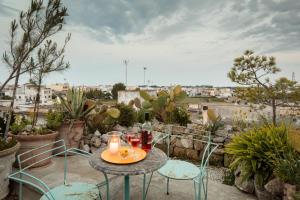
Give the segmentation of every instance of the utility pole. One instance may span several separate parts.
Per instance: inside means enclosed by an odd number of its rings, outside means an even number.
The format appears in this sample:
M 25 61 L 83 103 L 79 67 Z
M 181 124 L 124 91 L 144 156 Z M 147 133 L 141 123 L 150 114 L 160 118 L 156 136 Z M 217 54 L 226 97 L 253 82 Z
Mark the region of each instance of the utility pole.
M 127 59 L 123 60 L 123 62 L 125 66 L 125 84 L 127 87 L 127 66 L 129 62 L 129 60 L 125 60 Z
M 147 67 L 142 68 L 144 69 L 144 87 L 146 84 L 146 73 Z
M 295 72 L 292 72 L 292 81 L 295 81 Z

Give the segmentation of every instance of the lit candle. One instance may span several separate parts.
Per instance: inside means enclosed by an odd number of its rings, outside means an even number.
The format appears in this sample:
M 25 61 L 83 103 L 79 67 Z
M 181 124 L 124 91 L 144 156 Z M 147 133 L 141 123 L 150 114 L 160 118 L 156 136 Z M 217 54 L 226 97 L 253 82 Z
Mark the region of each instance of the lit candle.
M 119 144 L 116 140 L 116 142 L 111 141 L 109 145 L 109 149 L 111 154 L 115 154 L 118 153 L 119 145 Z
M 109 144 L 109 150 L 111 154 L 115 154 L 118 153 L 120 144 L 120 137 L 117 135 L 113 134 L 110 139 Z

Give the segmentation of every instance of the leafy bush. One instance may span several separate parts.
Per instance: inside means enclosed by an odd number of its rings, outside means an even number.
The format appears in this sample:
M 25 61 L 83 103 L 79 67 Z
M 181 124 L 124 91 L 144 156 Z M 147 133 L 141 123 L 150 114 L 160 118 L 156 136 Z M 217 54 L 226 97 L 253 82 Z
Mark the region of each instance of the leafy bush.
M 140 109 L 137 113 L 137 122 L 142 123 L 146 122 L 145 121 L 145 113 L 148 112 L 149 114 L 150 119 L 151 121 L 154 117 L 152 112 L 148 110 L 141 108 L 143 109 Z
M 97 130 L 101 132 L 101 133 L 105 133 L 111 131 L 112 131 L 113 127 L 115 126 L 120 115 L 120 111 L 116 108 L 108 108 L 108 107 L 104 105 L 99 109 L 95 109 L 95 112 L 88 115 L 87 120 L 87 124 L 89 131 L 90 132 L 94 132 Z
M 285 153 L 284 152 L 283 158 L 278 158 L 275 163 L 275 169 L 274 171 L 276 176 L 278 176 L 283 182 L 291 184 L 300 186 L 300 157 L 295 151 L 291 149 L 291 150 Z
M 118 104 L 117 107 L 120 111 L 120 115 L 118 119 L 118 123 L 122 126 L 124 126 L 128 127 L 133 126 L 133 125 L 137 120 L 137 115 L 135 109 L 131 106 L 123 104 Z
M 285 152 L 289 151 L 290 147 L 287 142 L 287 132 L 288 130 L 286 126 L 282 125 L 277 127 L 275 126 L 270 126 L 256 127 L 246 132 L 236 136 L 232 139 L 231 143 L 227 144 L 225 148 L 226 152 L 234 156 L 234 160 L 231 164 L 230 168 L 235 169 L 239 166 L 241 167 L 243 180 L 251 178 L 257 175 L 261 181 L 260 180 L 260 185 L 264 184 L 269 178 L 273 172 L 275 166 L 275 162 L 277 158 L 281 158 Z
M 205 130 L 210 132 L 213 136 L 219 129 L 224 127 L 224 122 L 223 124 L 222 119 L 220 115 L 217 116 L 214 112 L 213 110 L 209 109 L 208 108 L 207 115 L 208 113 L 209 123 L 206 125 Z
M 28 120 L 24 118 L 26 117 L 19 115 L 17 115 L 13 118 L 15 118 L 13 123 L 12 123 L 10 127 L 10 132 L 11 130 L 12 134 L 17 134 L 24 130 L 27 125 L 30 125 L 31 122 Z
M 61 125 L 63 121 L 63 114 L 61 112 L 55 111 L 51 111 L 47 113 L 46 118 L 46 127 L 51 130 L 57 130 Z
M 0 151 L 4 151 L 2 150 L 8 149 L 16 145 L 17 143 L 18 142 L 14 139 L 13 138 L 8 140 L 9 141 L 4 141 L 4 139 L 2 138 L 0 138 Z
M 177 108 L 176 108 L 171 112 L 170 119 L 170 123 L 177 123 L 181 125 L 182 126 L 187 126 L 187 124 L 191 122 L 190 119 L 190 117 L 186 109 L 179 107 Z

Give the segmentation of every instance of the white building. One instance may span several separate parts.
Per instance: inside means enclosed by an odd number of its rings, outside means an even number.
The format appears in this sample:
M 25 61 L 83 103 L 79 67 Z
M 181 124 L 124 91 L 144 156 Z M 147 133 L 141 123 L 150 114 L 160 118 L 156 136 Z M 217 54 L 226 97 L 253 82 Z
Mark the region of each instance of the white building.
M 33 104 L 36 97 L 37 90 L 37 86 L 36 86 L 32 84 L 25 84 L 17 88 L 16 95 L 16 100 L 15 98 L 16 105 L 27 104 Z M 41 86 L 40 99 L 40 105 L 51 105 L 53 104 L 52 99 L 52 90 L 49 88 L 44 87 L 46 86 Z

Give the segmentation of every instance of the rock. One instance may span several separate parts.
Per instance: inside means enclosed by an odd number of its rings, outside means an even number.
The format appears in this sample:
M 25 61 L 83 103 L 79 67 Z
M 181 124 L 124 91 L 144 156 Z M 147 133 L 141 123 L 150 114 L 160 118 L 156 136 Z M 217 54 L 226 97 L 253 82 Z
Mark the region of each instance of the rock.
M 274 196 L 262 187 L 262 188 L 256 184 L 256 181 L 254 181 L 255 185 L 254 183 L 255 187 L 255 195 L 257 196 L 258 200 L 279 200 L 282 198 L 279 198 L 279 199 Z
M 225 130 L 218 130 L 215 134 L 216 136 L 223 137 L 223 138 L 227 136 L 228 132 Z
M 216 166 L 223 167 L 224 165 L 224 156 L 222 155 L 213 153 L 210 158 L 209 161 L 210 164 Z
M 283 191 L 284 185 L 282 181 L 278 178 L 273 178 L 275 179 L 270 180 L 264 187 L 268 192 L 275 196 L 283 196 Z
M 222 143 L 226 140 L 225 139 L 224 137 L 215 137 L 217 138 L 213 138 L 213 142 L 216 143 Z
M 101 137 L 101 133 L 97 130 L 94 132 L 94 136 L 99 137 Z
M 199 161 L 200 160 L 199 151 L 192 149 L 188 149 L 187 148 L 186 153 L 187 158 L 194 160 L 195 160 Z
M 174 156 L 179 157 L 185 157 L 186 155 L 186 149 L 185 148 L 177 147 L 175 145 L 173 152 Z
M 226 153 L 224 155 L 224 167 L 229 168 L 230 164 L 233 162 L 234 158 L 233 156 Z
M 30 132 L 32 129 L 32 125 L 26 125 L 24 129 L 25 131 Z
M 284 194 L 283 199 L 286 200 L 294 200 L 294 196 L 296 193 L 296 185 L 292 185 L 287 183 L 284 184 L 284 188 L 283 191 L 284 189 Z
M 90 148 L 88 144 L 83 145 L 83 148 L 82 149 L 87 152 L 90 152 Z
M 233 131 L 233 127 L 232 126 L 227 124 L 226 126 L 225 124 L 224 130 L 227 132 L 232 132 Z
M 121 131 L 119 132 L 127 131 L 127 128 L 122 126 L 118 124 L 113 128 L 115 131 Z
M 109 137 L 107 134 L 103 134 L 101 137 L 101 141 L 105 143 L 108 143 Z
M 99 148 L 98 148 L 91 146 L 91 153 L 95 153 Z
M 241 174 L 241 170 L 239 167 L 235 172 L 235 185 L 238 189 L 247 193 L 251 193 L 250 194 L 254 193 L 255 188 L 254 187 L 254 181 L 253 179 L 249 180 L 247 180 L 243 181 L 243 177 L 241 176 L 242 172 Z
M 194 143 L 194 149 L 197 150 L 202 151 L 203 150 L 203 146 L 204 146 L 202 141 L 199 141 L 195 140 Z
M 92 145 L 97 148 L 99 148 L 101 145 L 101 139 L 95 136 L 91 139 L 91 145 Z
M 179 140 L 181 144 L 182 147 L 192 149 L 193 147 L 193 136 L 191 135 L 186 136 L 188 137 L 182 138 Z

